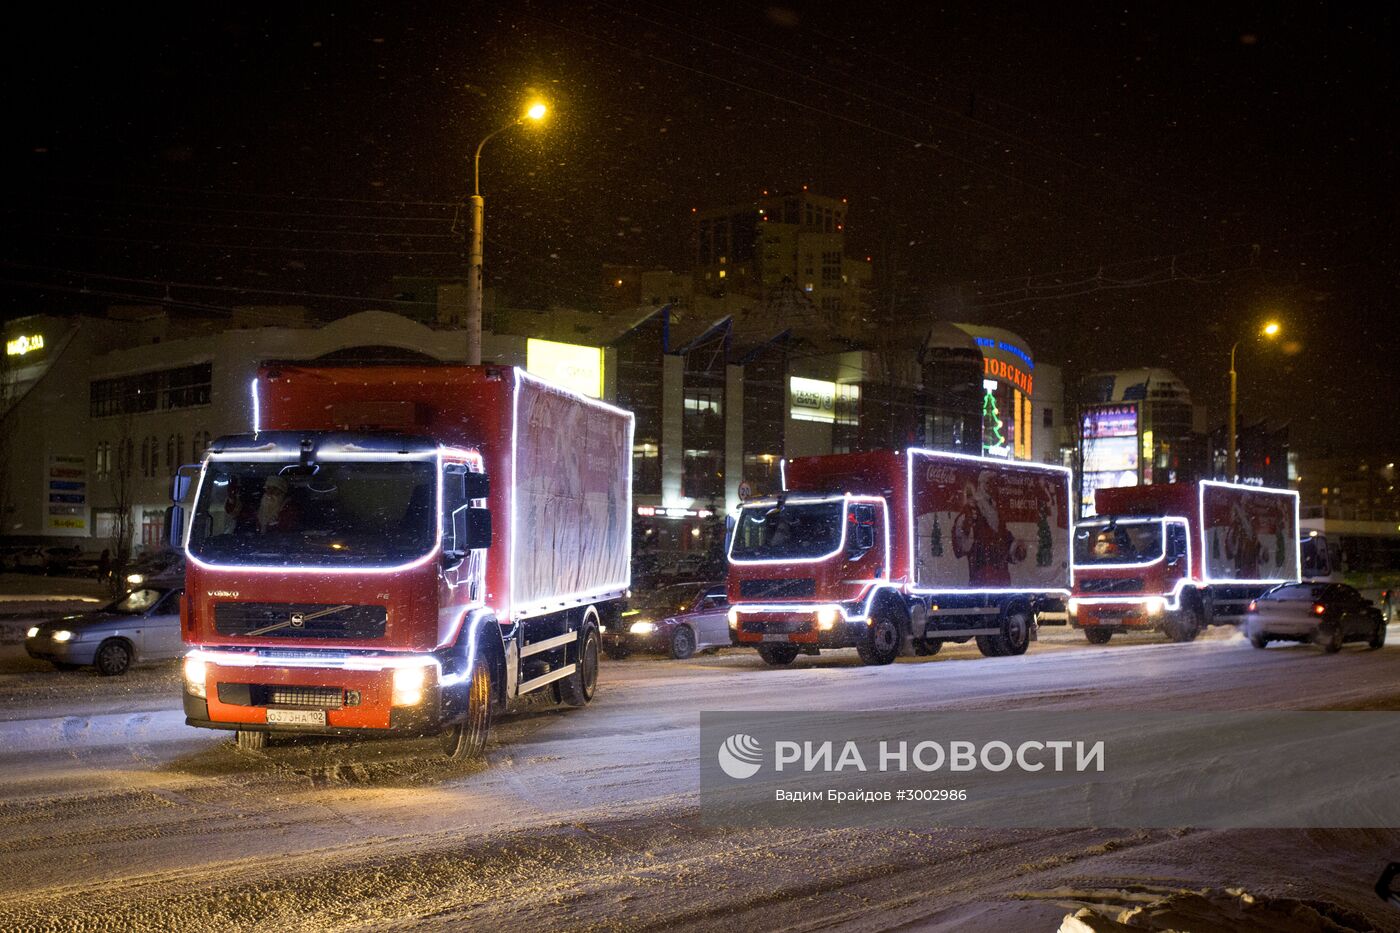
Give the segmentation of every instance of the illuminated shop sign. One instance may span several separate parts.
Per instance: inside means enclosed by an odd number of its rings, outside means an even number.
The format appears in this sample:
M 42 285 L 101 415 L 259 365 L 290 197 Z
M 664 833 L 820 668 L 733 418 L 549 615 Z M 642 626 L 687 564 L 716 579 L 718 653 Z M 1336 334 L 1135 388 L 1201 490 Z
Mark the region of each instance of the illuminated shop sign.
M 1007 342 L 987 337 L 974 337 L 974 340 L 979 347 L 986 349 L 996 349 L 1014 356 L 1022 360 L 1026 365 L 1028 369 L 1034 369 L 1034 364 L 1029 354 L 1021 348 Z
M 984 356 L 984 372 L 986 376 L 1002 381 L 1010 383 L 1027 396 L 1032 396 L 1033 378 L 1030 373 L 1008 362 L 992 357 Z
M 601 398 L 603 394 L 603 350 L 600 348 L 529 338 L 527 342 L 527 357 L 526 372 L 589 397 Z
M 6 352 L 8 356 L 21 356 L 44 348 L 44 336 L 40 334 L 25 335 L 6 341 Z
M 1094 491 L 1101 488 L 1114 488 L 1140 485 L 1139 467 L 1143 441 L 1139 436 L 1139 411 L 1135 403 L 1094 406 L 1086 409 L 1081 418 L 1082 469 L 1081 502 L 1082 515 L 1088 516 L 1096 514 Z
M 795 420 L 833 423 L 838 420 L 838 404 L 844 406 L 848 402 L 854 403 L 859 397 L 859 386 L 794 376 L 789 378 L 791 399 L 790 416 Z

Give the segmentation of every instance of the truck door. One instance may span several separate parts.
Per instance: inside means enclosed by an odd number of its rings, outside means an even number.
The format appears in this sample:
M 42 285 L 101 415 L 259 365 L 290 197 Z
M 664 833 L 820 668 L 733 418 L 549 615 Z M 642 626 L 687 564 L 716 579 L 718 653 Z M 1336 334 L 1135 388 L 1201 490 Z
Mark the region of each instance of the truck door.
M 852 579 L 884 579 L 888 542 L 884 540 L 883 503 L 851 503 L 847 518 L 847 566 L 843 574 Z
M 1190 566 L 1189 533 L 1187 523 L 1179 521 L 1167 521 L 1166 526 L 1165 557 L 1166 565 L 1165 584 L 1169 593 L 1179 579 L 1190 576 L 1192 570 Z

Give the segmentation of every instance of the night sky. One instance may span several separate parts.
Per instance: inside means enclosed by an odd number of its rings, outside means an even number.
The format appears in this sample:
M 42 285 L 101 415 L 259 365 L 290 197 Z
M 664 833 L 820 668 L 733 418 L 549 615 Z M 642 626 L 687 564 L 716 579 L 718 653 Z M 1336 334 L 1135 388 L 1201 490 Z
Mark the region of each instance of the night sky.
M 1229 345 L 1271 316 L 1285 323 L 1283 345 L 1241 345 L 1241 420 L 1290 421 L 1296 448 L 1338 443 L 1385 455 L 1400 446 L 1396 398 L 1396 75 L 1394 17 L 1336 4 L 966 4 L 912 12 L 899 5 L 629 4 L 514 2 L 340 8 L 312 5 L 82 12 L 58 6 L 11 23 L 6 53 L 5 245 L 0 257 L 0 310 L 5 316 L 167 300 L 176 308 L 301 303 L 326 312 L 370 307 L 394 275 L 457 274 L 463 266 L 453 207 L 469 190 L 473 146 L 539 92 L 556 108 L 548 124 L 499 136 L 483 155 L 487 278 L 523 305 L 592 304 L 604 261 L 686 268 L 690 209 L 749 200 L 763 190 L 801 187 L 848 198 L 851 253 L 871 255 L 896 304 L 917 326 L 935 316 L 1005 326 L 1025 336 L 1040 360 L 1064 365 L 1071 379 L 1100 367 L 1168 366 L 1223 420 Z

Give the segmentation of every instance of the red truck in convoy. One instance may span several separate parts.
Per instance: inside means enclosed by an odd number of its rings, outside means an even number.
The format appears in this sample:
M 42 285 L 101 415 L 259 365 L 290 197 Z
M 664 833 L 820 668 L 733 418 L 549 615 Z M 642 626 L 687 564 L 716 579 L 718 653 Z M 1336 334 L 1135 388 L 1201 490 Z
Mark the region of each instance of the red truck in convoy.
M 1272 586 L 1301 579 L 1298 496 L 1295 491 L 1204 480 L 1197 484 L 1167 484 L 1100 489 L 1096 491 L 1097 517 L 1076 524 L 1074 539 L 1075 587 L 1067 607 L 1070 624 L 1083 630 L 1090 643 L 1106 644 L 1116 632 L 1158 629 L 1175 641 L 1190 641 L 1207 625 L 1238 622 L 1251 600 Z
M 601 627 L 616 617 L 629 584 L 632 414 L 502 366 L 334 365 L 267 363 L 253 383 L 254 431 L 216 440 L 201 463 L 186 525 L 187 583 L 181 622 L 186 643 L 184 707 L 190 726 L 236 730 L 238 745 L 257 749 L 275 732 L 359 735 L 442 733 L 447 754 L 464 759 L 481 753 L 495 708 L 547 687 L 565 704 L 584 706 L 595 692 Z
M 915 449 L 798 458 L 783 464 L 783 493 L 743 503 L 737 515 L 728 552 L 729 620 L 736 644 L 754 646 L 768 664 L 787 664 L 800 653 L 816 654 L 823 649 L 855 647 L 865 664 L 888 664 L 905 649 L 924 655 L 936 653 L 945 641 L 964 642 L 974 637 L 984 656 L 1023 654 L 1036 632 L 1038 612 L 1061 604 L 1070 592 L 1070 472 L 1066 468 Z

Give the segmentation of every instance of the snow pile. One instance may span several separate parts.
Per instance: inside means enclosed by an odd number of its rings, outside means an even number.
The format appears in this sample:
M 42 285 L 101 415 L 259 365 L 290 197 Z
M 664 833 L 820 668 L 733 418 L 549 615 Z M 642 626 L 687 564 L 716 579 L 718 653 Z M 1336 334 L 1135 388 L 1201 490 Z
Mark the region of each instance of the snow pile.
M 1141 893 L 1116 892 L 1118 896 L 1095 894 L 1092 899 L 1098 902 L 1065 916 L 1057 933 L 1137 933 L 1141 931 L 1184 931 L 1188 933 L 1368 933 L 1376 928 L 1358 914 L 1325 902 L 1253 895 L 1239 888 L 1176 892 L 1146 900 Z

